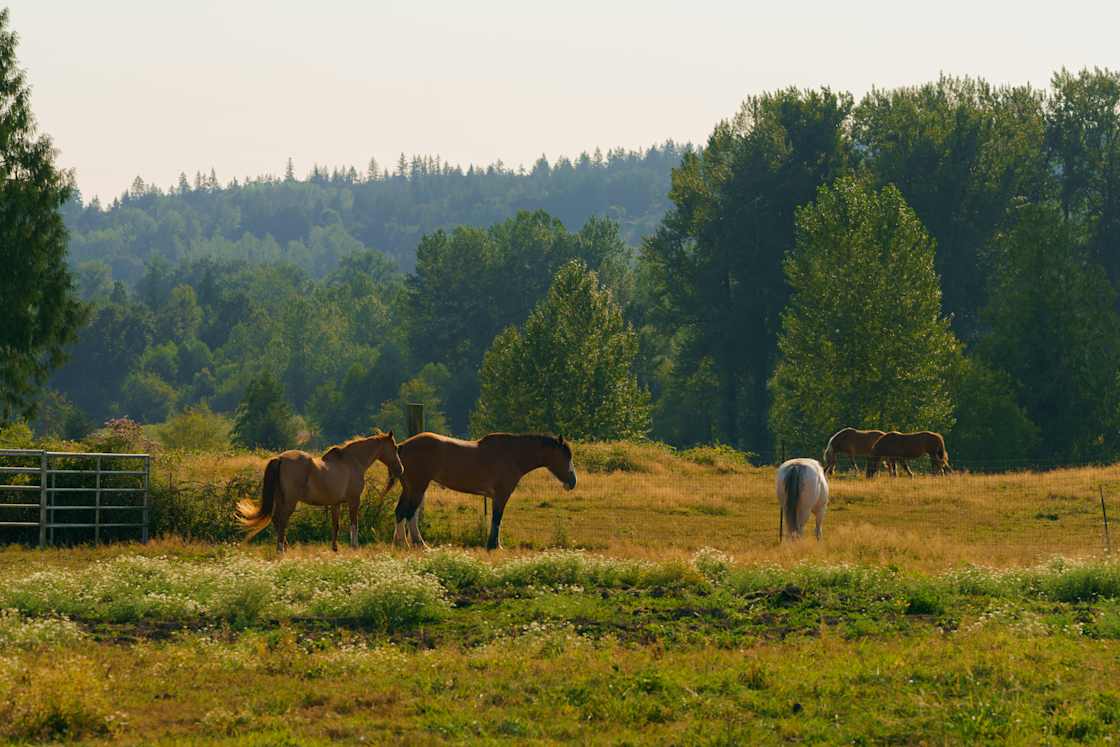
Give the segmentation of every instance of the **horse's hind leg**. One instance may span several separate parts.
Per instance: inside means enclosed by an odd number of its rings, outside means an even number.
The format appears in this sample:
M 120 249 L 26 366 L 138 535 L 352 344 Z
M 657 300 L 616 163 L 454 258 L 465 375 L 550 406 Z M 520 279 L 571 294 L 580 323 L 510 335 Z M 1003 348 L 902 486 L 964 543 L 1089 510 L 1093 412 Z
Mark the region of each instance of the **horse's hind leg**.
M 338 552 L 338 545 L 337 541 L 339 528 L 340 514 L 340 507 L 338 503 L 331 506 L 331 527 L 332 531 L 331 542 L 331 547 L 333 551 Z
M 914 477 L 914 473 L 909 466 L 907 459 L 900 459 L 902 465 L 906 472 L 910 477 Z
M 827 506 L 823 504 L 819 504 L 814 508 L 813 512 L 815 516 L 815 534 L 816 540 L 820 541 L 822 538 L 822 530 L 825 514 L 827 510 Z
M 287 548 L 286 533 L 291 515 L 294 510 L 296 501 L 286 499 L 278 502 L 274 510 L 273 519 L 273 524 L 276 532 L 277 540 L 277 549 L 278 553 L 283 553 Z

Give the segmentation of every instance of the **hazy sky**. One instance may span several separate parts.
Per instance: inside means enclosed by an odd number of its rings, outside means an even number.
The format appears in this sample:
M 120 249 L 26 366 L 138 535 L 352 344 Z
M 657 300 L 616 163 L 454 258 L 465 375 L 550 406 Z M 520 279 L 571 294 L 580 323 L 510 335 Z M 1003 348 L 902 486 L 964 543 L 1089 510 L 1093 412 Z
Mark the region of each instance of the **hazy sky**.
M 667 140 L 702 142 L 718 120 L 732 115 L 746 94 L 787 86 L 830 86 L 860 95 L 873 86 L 890 87 L 927 81 L 942 72 L 1044 86 L 1057 67 L 1120 66 L 1120 2 L 921 2 L 857 0 L 830 2 L 727 2 L 467 0 L 456 2 L 324 0 L 293 2 L 246 0 L 12 0 L 10 22 L 21 38 L 18 56 L 33 86 L 32 104 L 41 125 L 59 148 L 61 165 L 75 169 L 84 195 L 108 199 L 124 190 L 137 174 L 166 188 L 183 172 L 216 170 L 220 180 L 282 171 L 289 155 L 302 175 L 314 164 L 364 166 L 371 155 L 390 167 L 400 152 L 439 155 L 454 162 L 523 164 L 601 147 L 636 148 Z

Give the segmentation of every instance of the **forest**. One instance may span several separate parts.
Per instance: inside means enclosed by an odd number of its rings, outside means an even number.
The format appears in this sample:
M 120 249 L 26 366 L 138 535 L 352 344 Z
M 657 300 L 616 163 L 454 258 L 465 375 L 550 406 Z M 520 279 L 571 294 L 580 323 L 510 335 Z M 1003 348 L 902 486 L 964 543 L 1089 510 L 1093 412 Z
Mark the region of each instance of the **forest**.
M 1047 90 L 950 77 L 910 87 L 874 90 L 859 99 L 840 91 L 784 89 L 751 96 L 699 146 L 665 143 L 640 152 L 617 150 L 511 169 L 500 163 L 465 170 L 434 157 L 401 157 L 395 166 L 322 168 L 220 183 L 213 171 L 162 189 L 140 179 L 108 206 L 73 195 L 60 208 L 69 237 L 68 264 L 88 316 L 34 405 L 37 432 L 77 439 L 111 417 L 154 423 L 230 416 L 235 439 L 248 446 L 332 442 L 376 427 L 402 429 L 404 402 L 424 402 L 430 429 L 465 435 L 494 430 L 547 430 L 587 440 L 648 438 L 682 447 L 717 442 L 770 459 L 780 452 L 818 454 L 832 432 L 844 426 L 944 431 L 954 462 L 977 467 L 1116 459 L 1120 446 L 1120 72 L 1096 69 L 1056 72 Z

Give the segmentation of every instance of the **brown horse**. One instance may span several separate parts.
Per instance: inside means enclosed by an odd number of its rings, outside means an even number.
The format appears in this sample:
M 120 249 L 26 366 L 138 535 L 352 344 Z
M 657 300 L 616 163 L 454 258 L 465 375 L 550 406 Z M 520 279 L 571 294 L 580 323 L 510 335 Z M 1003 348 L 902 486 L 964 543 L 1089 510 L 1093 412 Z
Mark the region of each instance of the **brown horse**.
M 425 432 L 399 443 L 399 454 L 404 467 L 402 490 L 396 509 L 395 543 L 425 544 L 418 528 L 418 512 L 429 484 L 433 482 L 455 491 L 491 497 L 493 505 L 487 549 L 500 548 L 499 535 L 503 512 L 512 493 L 526 473 L 545 466 L 569 491 L 575 487 L 577 478 L 573 467 L 571 447 L 562 438 L 540 435 L 490 434 L 477 441 L 467 441 Z
M 917 458 L 928 454 L 934 471 L 940 473 L 949 472 L 948 455 L 943 437 L 939 433 L 927 431 L 908 433 L 893 431 L 886 434 L 875 443 L 867 467 L 867 477 L 872 477 L 876 471 L 880 460 L 893 458 L 902 461 L 903 466 L 909 475 L 914 476 L 906 460 Z
M 376 459 L 385 464 L 390 474 L 390 482 L 401 477 L 403 470 L 396 443 L 391 432 L 356 438 L 332 447 L 320 458 L 295 450 L 286 451 L 271 459 L 266 466 L 262 487 L 262 498 L 259 506 L 247 498 L 237 504 L 237 517 L 245 529 L 247 542 L 271 523 L 275 524 L 278 551 L 283 552 L 287 548 L 286 533 L 289 519 L 298 501 L 320 506 L 330 506 L 332 513 L 332 549 L 337 551 L 340 505 L 345 501 L 348 505 L 351 546 L 356 547 L 358 543 L 358 512 L 366 472 Z
M 885 433 L 880 430 L 858 430 L 850 427 L 846 427 L 836 433 L 831 437 L 823 454 L 824 471 L 826 475 L 830 475 L 836 470 L 839 454 L 847 454 L 855 467 L 856 456 L 870 457 L 874 445 Z

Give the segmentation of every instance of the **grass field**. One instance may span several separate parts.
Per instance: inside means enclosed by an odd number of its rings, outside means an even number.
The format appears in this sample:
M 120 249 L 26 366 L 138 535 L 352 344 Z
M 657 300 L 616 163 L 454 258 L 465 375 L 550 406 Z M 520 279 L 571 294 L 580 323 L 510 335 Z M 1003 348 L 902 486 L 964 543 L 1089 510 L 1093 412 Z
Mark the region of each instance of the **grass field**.
M 527 476 L 508 505 L 503 523 L 503 543 L 508 549 L 581 548 L 614 556 L 657 559 L 686 558 L 701 547 L 716 547 L 744 561 L 793 562 L 802 559 L 898 564 L 905 567 L 939 569 L 966 562 L 1007 565 L 1037 562 L 1055 554 L 1078 557 L 1099 554 L 1104 547 L 1100 491 L 1120 518 L 1120 465 L 1026 472 L 865 479 L 853 471 L 845 472 L 832 479 L 832 498 L 825 524 L 825 542 L 778 547 L 778 518 L 773 467 L 752 467 L 732 452 L 709 448 L 677 453 L 659 445 L 585 444 L 575 450 L 580 481 L 576 491 L 568 492 L 543 469 Z M 196 455 L 165 457 L 154 470 L 155 499 L 184 509 L 170 522 L 199 527 L 177 533 L 213 539 L 237 538 L 231 510 L 237 498 L 258 492 L 263 457 Z M 426 537 L 441 544 L 480 545 L 483 539 L 482 499 L 432 487 L 426 501 Z M 385 481 L 385 469 L 377 464 L 371 472 L 361 540 L 386 542 L 392 535 L 392 499 L 381 505 L 374 501 Z M 328 537 L 324 512 L 304 507 L 297 512 L 295 538 L 320 542 Z M 267 531 L 259 542 L 273 541 Z
M 322 512 L 301 507 L 300 541 L 284 559 L 275 558 L 270 532 L 249 547 L 234 543 L 228 508 L 253 487 L 264 461 L 258 456 L 164 455 L 155 469 L 157 519 L 180 533 L 149 543 L 42 550 L 0 549 L 0 736 L 13 742 L 109 740 L 135 744 L 481 743 L 724 744 L 781 743 L 1011 744 L 1116 743 L 1120 730 L 1120 566 L 1103 553 L 1099 495 L 1120 493 L 1120 469 L 1113 467 L 995 475 L 835 480 L 824 541 L 778 544 L 772 468 L 756 468 L 719 449 L 673 454 L 661 447 L 607 444 L 577 448 L 580 487 L 568 494 L 546 474 L 529 476 L 512 500 L 504 523 L 505 552 L 488 553 L 476 547 L 482 500 L 433 489 L 427 511 L 428 539 L 457 546 L 425 552 L 389 548 L 387 512 L 371 490 L 360 550 L 328 551 Z M 384 471 L 370 475 L 371 486 L 383 485 Z

